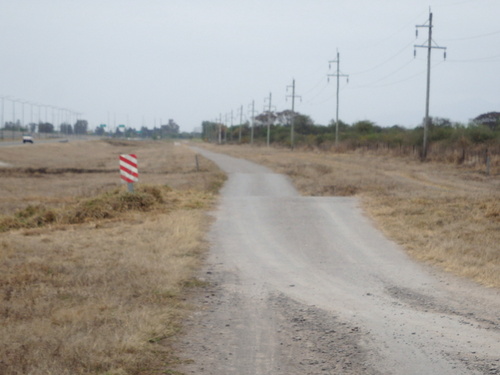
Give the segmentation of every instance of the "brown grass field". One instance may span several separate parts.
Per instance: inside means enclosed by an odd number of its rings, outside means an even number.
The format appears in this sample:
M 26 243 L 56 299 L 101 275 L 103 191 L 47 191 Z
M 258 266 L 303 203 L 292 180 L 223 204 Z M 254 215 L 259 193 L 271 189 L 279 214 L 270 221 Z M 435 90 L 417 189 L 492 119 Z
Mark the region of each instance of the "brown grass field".
M 104 374 L 108 375 L 169 373 L 168 366 L 176 361 L 172 340 L 179 332 L 182 319 L 189 307 L 185 301 L 185 293 L 199 282 L 194 277 L 206 249 L 204 237 L 209 221 L 206 211 L 210 208 L 225 177 L 211 162 L 200 157 L 197 171 L 194 155 L 185 147 L 163 142 L 118 142 L 91 141 L 32 145 L 0 148 L 0 161 L 12 165 L 8 168 L 0 168 L 0 213 L 0 374 Z M 136 185 L 136 193 L 131 195 L 120 181 L 118 170 L 118 154 L 135 152 L 138 156 L 140 180 Z
M 182 330 L 182 318 L 192 307 L 186 301 L 186 295 L 201 282 L 194 278 L 206 251 L 205 235 L 210 223 L 207 214 L 225 177 L 214 164 L 200 157 L 197 170 L 194 155 L 187 147 L 170 142 L 84 141 L 76 142 L 27 145 L 18 147 L 0 147 L 0 162 L 10 164 L 0 169 L 0 374 L 91 374 L 114 375 L 137 374 L 176 374 L 169 368 L 176 363 L 175 340 Z M 204 145 L 211 149 L 254 160 L 289 176 L 303 195 L 323 196 L 336 195 L 357 196 L 373 222 L 417 259 L 470 278 L 490 287 L 500 287 L 500 173 L 497 165 L 487 177 L 480 167 L 420 162 L 377 154 L 301 152 L 261 147 Z M 118 154 L 133 153 L 138 155 L 140 178 L 135 194 L 128 193 L 118 177 Z
M 359 152 L 343 153 L 316 152 L 262 147 L 205 145 L 210 149 L 246 158 L 268 166 L 280 173 L 288 175 L 302 195 L 319 196 L 359 196 L 364 209 L 378 227 L 407 250 L 414 258 L 440 267 L 455 274 L 470 278 L 486 286 L 500 288 L 500 167 L 497 163 L 492 167 L 490 175 L 486 175 L 482 165 L 457 166 L 456 164 L 424 163 L 411 158 L 395 157 L 378 153 Z

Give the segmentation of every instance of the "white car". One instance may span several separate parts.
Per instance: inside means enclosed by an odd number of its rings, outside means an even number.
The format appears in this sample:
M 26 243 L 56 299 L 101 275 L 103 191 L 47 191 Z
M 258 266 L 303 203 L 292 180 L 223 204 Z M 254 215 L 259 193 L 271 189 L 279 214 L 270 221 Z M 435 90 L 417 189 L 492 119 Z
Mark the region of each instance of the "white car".
M 23 139 L 23 144 L 26 143 L 32 143 L 33 145 L 33 137 L 29 135 L 23 135 L 22 141 Z

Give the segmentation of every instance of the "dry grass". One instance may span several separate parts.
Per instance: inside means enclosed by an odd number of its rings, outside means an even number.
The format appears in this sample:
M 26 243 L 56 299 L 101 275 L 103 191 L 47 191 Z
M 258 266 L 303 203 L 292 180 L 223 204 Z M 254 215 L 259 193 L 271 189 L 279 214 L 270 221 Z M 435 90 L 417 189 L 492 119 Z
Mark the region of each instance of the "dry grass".
M 414 160 L 367 153 L 346 153 L 342 154 L 305 152 L 242 146 L 215 147 L 216 151 L 229 153 L 239 157 L 245 157 L 269 166 L 279 172 L 289 175 L 302 194 L 316 196 L 345 195 L 359 196 L 367 213 L 384 232 L 403 246 L 415 258 L 438 266 L 453 273 L 471 278 L 487 286 L 500 288 L 500 171 L 487 177 L 480 169 L 450 164 L 422 163 Z
M 28 205 L 39 205 L 60 206 L 68 203 L 72 204 L 83 197 L 93 197 L 105 191 L 123 186 L 119 179 L 118 160 L 120 154 L 136 153 L 138 157 L 140 183 L 152 185 L 167 185 L 177 189 L 186 189 L 217 190 L 220 179 L 211 179 L 214 164 L 205 159 L 200 158 L 200 171 L 196 171 L 194 155 L 189 152 L 182 152 L 183 146 L 175 146 L 171 143 L 157 142 L 132 142 L 128 141 L 114 142 L 97 141 L 87 142 L 78 142 L 26 145 L 19 147 L 0 147 L 0 162 L 11 164 L 10 168 L 0 168 L 0 214 L 9 214 Z
M 186 148 L 158 142 L 142 142 L 113 145 L 101 141 L 70 144 L 75 153 L 61 144 L 43 145 L 27 154 L 19 153 L 19 148 L 1 149 L 0 160 L 15 165 L 8 170 L 2 170 L 5 187 L 10 183 L 26 187 L 10 197 L 13 205 L 1 205 L 5 220 L 10 219 L 22 224 L 19 230 L 5 228 L 0 237 L 0 373 L 5 375 L 22 374 L 152 374 L 169 373 L 168 366 L 176 361 L 171 339 L 181 330 L 180 322 L 188 307 L 184 301 L 186 291 L 199 283 L 193 276 L 203 256 L 206 246 L 203 240 L 209 220 L 204 213 L 210 206 L 224 177 L 212 163 L 200 157 L 200 171 L 196 170 L 193 154 Z M 118 154 L 132 152 L 138 154 L 141 183 L 137 184 L 137 193 L 131 196 L 118 181 Z M 69 162 L 76 157 L 85 157 L 89 151 L 87 163 Z M 71 168 L 85 168 L 86 172 L 65 171 L 59 174 L 53 172 Z M 45 172 L 32 174 L 25 168 L 46 168 Z M 52 213 L 48 222 L 39 221 L 39 217 L 47 217 L 47 212 Z M 85 187 L 73 183 L 72 178 L 85 177 L 79 180 Z M 47 185 L 46 178 L 63 185 Z M 22 209 L 13 216 L 13 206 Z

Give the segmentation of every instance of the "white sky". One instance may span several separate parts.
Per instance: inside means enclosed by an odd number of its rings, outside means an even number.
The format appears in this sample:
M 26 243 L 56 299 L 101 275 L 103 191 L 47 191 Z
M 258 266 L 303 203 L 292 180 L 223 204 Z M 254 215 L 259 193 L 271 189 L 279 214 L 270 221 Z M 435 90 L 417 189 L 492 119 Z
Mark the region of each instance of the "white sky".
M 327 85 L 327 73 L 334 74 L 335 65 L 328 71 L 328 60 L 335 60 L 338 47 L 341 73 L 349 74 L 349 82 L 341 78 L 340 119 L 348 123 L 368 119 L 382 126 L 400 125 L 410 127 L 420 124 L 425 113 L 426 49 L 417 48 L 417 59 L 413 58 L 414 44 L 427 44 L 427 28 L 419 28 L 419 39 L 415 38 L 415 25 L 426 24 L 430 6 L 434 16 L 433 39 L 438 45 L 447 47 L 447 60 L 443 62 L 443 50 L 432 50 L 431 115 L 464 122 L 484 112 L 499 111 L 500 65 L 500 0 L 434 0 L 429 3 L 418 0 L 54 0 L 0 0 L 0 94 L 27 101 L 77 111 L 88 121 L 92 130 L 100 124 L 155 127 L 173 118 L 184 132 L 199 128 L 203 120 L 224 119 L 233 111 L 235 124 L 239 123 L 239 109 L 243 105 L 245 119 L 249 117 L 252 99 L 259 114 L 264 108 L 265 99 L 272 93 L 272 105 L 279 111 L 291 108 L 291 99 L 286 100 L 286 88 L 296 79 L 296 94 L 303 97 L 296 102 L 296 110 L 311 117 L 317 124 L 326 124 L 336 116 L 336 82 L 334 77 Z M 5 121 L 12 121 L 12 101 L 5 100 Z M 25 123 L 30 120 L 31 105 L 25 104 Z M 49 121 L 62 112 L 48 108 Z M 19 120 L 22 106 L 17 103 L 14 109 Z M 33 106 L 36 121 L 39 106 Z M 42 107 L 42 121 L 47 107 Z

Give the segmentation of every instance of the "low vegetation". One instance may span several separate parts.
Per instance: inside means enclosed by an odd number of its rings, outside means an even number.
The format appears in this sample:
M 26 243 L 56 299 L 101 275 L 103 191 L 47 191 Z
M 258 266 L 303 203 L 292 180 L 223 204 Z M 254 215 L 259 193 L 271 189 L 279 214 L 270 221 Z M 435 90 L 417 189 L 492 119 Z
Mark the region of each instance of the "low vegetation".
M 213 143 L 218 143 L 220 137 L 224 144 L 244 144 L 265 145 L 269 141 L 273 147 L 284 147 L 288 148 L 292 147 L 291 126 L 292 120 L 294 125 L 293 147 L 311 150 L 344 152 L 363 151 L 382 152 L 399 157 L 423 158 L 423 126 L 417 126 L 413 129 L 397 125 L 389 127 L 382 127 L 369 120 L 363 120 L 350 124 L 339 121 L 338 128 L 338 138 L 336 139 L 337 126 L 333 120 L 328 126 L 315 124 L 309 116 L 288 111 L 280 112 L 265 112 L 255 117 L 253 131 L 249 123 L 228 127 L 222 124 L 207 121 L 203 122 L 203 139 Z M 500 113 L 490 112 L 478 116 L 467 124 L 455 123 L 448 119 L 436 117 L 431 118 L 428 128 L 428 150 L 425 160 L 460 164 L 480 163 L 500 167 Z
M 4 186 L 18 187 L 18 191 L 2 200 L 0 227 L 0 373 L 5 375 L 36 374 L 104 374 L 108 375 L 169 373 L 169 367 L 177 361 L 173 347 L 173 338 L 180 332 L 182 317 L 191 309 L 184 300 L 191 287 L 201 284 L 194 276 L 206 249 L 204 237 L 209 221 L 205 213 L 210 207 L 225 177 L 211 162 L 200 157 L 196 166 L 194 155 L 185 147 L 163 142 L 132 142 L 110 143 L 98 141 L 67 144 L 37 145 L 29 150 L 19 147 L 0 150 L 0 159 L 12 166 L 1 170 Z M 121 152 L 138 154 L 140 180 L 133 195 L 119 181 L 118 156 Z M 39 171 L 33 174 L 25 168 L 35 168 Z M 82 154 L 89 154 L 85 160 L 78 160 Z
M 279 149 L 275 148 L 225 145 L 221 146 L 205 145 L 218 151 L 253 160 L 288 175 L 302 194 L 314 196 L 357 196 L 368 214 L 379 228 L 400 244 L 415 258 L 477 281 L 487 286 L 500 288 L 500 166 L 495 166 L 487 176 L 482 164 L 457 165 L 453 163 L 432 162 L 422 163 L 413 157 L 396 157 L 384 150 L 362 150 L 341 153 Z

